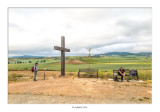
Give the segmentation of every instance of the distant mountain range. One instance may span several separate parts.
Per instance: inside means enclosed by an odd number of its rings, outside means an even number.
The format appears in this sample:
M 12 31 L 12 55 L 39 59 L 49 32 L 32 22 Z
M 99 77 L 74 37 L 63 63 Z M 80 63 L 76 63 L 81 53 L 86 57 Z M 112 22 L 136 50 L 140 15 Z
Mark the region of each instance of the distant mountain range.
M 143 52 L 137 53 L 123 52 L 108 52 L 110 53 L 98 54 L 94 55 L 97 56 L 108 56 L 119 55 L 123 56 L 122 55 L 126 56 L 124 55 L 131 55 L 144 56 L 151 56 L 152 54 L 152 52 Z
M 131 55 L 144 56 L 151 56 L 152 54 L 152 52 L 143 52 L 137 53 L 123 52 L 108 52 L 110 53 L 99 54 L 93 55 L 96 56 L 114 56 L 119 55 L 120 56 Z M 21 56 L 14 56 L 9 58 L 34 58 L 47 57 L 45 56 L 36 56 L 28 55 L 25 55 Z
M 25 55 L 21 56 L 14 56 L 9 58 L 36 58 L 39 57 L 37 58 L 41 57 L 45 57 L 43 56 L 36 56 L 28 55 Z

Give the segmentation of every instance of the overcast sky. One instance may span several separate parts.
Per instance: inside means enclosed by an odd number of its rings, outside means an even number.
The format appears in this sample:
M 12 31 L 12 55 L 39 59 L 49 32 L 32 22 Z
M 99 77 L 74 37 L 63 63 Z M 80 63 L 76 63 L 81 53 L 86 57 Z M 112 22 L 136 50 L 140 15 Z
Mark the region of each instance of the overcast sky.
M 87 49 L 92 48 L 91 54 L 101 54 L 109 52 L 152 52 L 152 8 L 9 8 L 9 56 L 33 55 L 36 56 L 60 56 L 60 52 L 53 49 L 53 46 L 61 46 L 61 36 L 65 36 L 65 46 L 71 50 L 71 52 L 65 54 L 73 56 L 82 55 L 87 55 L 88 53 Z

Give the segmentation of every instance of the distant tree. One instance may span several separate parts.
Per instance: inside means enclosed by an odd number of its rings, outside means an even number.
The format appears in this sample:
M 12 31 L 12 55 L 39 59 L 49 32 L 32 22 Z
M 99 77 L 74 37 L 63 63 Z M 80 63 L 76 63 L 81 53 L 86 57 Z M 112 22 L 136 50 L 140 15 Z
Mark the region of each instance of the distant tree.
M 19 61 L 18 61 L 19 64 L 23 62 Z
M 28 70 L 27 66 L 25 69 L 24 67 L 24 70 Z
M 32 61 L 29 61 L 29 63 L 32 63 Z

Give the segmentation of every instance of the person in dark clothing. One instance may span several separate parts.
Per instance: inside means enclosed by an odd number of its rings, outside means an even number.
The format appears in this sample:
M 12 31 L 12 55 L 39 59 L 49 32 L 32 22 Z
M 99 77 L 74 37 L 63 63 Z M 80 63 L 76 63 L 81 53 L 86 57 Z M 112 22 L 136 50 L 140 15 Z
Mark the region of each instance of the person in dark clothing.
M 122 76 L 121 77 L 121 81 L 123 81 L 123 77 L 125 76 L 125 70 L 122 66 L 118 71 L 118 75 Z

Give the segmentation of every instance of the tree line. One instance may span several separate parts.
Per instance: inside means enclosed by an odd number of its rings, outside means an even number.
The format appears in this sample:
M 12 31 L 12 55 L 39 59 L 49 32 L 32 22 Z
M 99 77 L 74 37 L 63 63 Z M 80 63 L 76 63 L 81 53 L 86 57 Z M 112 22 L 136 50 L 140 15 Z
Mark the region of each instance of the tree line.
M 32 61 L 16 61 L 14 62 L 8 61 L 8 64 L 16 64 L 29 63 L 34 63 L 35 61 L 34 62 Z M 38 63 L 43 63 L 47 61 L 45 60 L 39 60 L 35 62 Z

